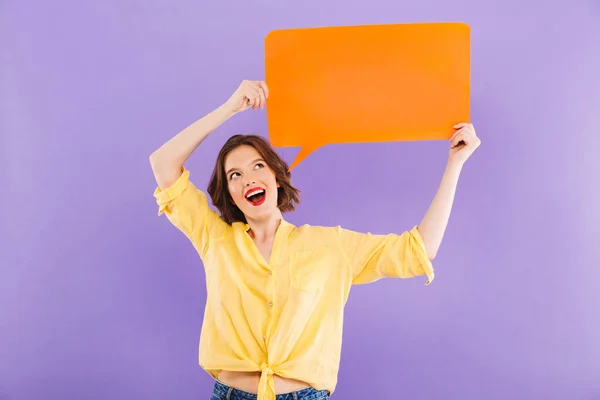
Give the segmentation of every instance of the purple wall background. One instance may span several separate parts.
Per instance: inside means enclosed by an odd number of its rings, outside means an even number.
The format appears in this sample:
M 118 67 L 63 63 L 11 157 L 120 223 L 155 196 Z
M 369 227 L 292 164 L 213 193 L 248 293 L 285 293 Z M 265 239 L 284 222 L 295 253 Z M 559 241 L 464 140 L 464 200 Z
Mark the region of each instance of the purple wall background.
M 0 3 L 0 102 L 2 212 L 0 290 L 0 399 L 207 399 L 213 382 L 197 365 L 197 347 L 205 298 L 203 269 L 191 245 L 158 212 L 152 194 L 155 186 L 148 162 L 150 152 L 181 129 L 225 101 L 242 79 L 263 79 L 263 38 L 272 29 L 332 25 L 451 21 L 467 22 L 472 27 L 472 118 L 484 144 L 464 168 L 445 242 L 435 262 L 437 274 L 434 284 L 424 288 L 424 280 L 386 281 L 354 288 L 347 309 L 342 362 L 336 399 L 398 398 L 419 399 L 600 399 L 599 188 L 598 133 L 600 129 L 600 6 L 597 1 L 541 2 L 419 1 L 254 2 L 142 1 L 99 2 L 61 1 L 31 3 L 6 0 Z M 304 191 L 299 211 L 287 217 L 293 223 L 336 225 L 377 233 L 398 232 L 419 222 L 434 195 L 447 159 L 447 142 L 333 145 L 318 150 L 294 171 L 294 182 Z M 197 185 L 205 187 L 218 150 L 228 136 L 240 132 L 267 133 L 265 114 L 259 111 L 240 114 L 209 138 L 188 164 Z M 291 162 L 298 148 L 280 151 Z M 311 174 L 323 176 L 321 184 Z

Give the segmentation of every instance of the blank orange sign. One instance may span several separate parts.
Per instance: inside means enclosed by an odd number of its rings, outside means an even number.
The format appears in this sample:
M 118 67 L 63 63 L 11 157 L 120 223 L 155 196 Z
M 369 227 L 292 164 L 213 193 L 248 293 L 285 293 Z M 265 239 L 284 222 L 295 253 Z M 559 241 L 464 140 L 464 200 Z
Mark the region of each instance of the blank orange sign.
M 270 94 L 267 104 L 267 117 L 270 141 L 274 147 L 302 146 L 301 150 L 291 166 L 290 170 L 317 148 L 330 144 L 427 140 L 448 140 L 454 131 L 453 124 L 470 121 L 470 30 L 468 25 L 461 23 L 419 23 L 408 24 L 353 26 L 276 30 L 269 33 L 265 39 L 265 57 L 266 79 Z

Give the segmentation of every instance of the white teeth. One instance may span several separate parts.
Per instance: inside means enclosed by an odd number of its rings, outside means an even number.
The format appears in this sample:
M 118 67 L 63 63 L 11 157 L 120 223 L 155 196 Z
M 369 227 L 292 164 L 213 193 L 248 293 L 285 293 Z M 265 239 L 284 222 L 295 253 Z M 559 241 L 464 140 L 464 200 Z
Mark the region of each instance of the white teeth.
M 261 189 L 259 190 L 254 191 L 249 194 L 246 195 L 246 198 L 250 198 L 248 197 L 258 194 L 264 193 L 266 191 L 262 189 Z

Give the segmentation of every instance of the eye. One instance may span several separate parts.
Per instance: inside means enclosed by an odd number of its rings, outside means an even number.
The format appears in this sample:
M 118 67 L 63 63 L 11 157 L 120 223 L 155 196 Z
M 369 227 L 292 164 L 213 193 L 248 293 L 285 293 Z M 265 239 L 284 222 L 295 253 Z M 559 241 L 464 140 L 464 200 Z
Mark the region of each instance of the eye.
M 264 164 L 260 162 L 255 165 L 255 169 L 262 168 L 264 168 Z
M 230 179 L 235 179 L 233 178 L 237 177 L 235 176 L 240 174 L 238 172 L 234 172 L 230 174 Z

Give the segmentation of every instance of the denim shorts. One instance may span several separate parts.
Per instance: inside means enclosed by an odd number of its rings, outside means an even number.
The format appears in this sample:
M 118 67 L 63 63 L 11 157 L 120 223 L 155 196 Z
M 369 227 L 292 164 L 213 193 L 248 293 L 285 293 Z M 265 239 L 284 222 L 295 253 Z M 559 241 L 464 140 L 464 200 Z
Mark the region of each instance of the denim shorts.
M 214 387 L 211 400 L 256 400 L 258 395 L 233 388 L 219 381 L 216 381 Z M 330 400 L 330 393 L 326 390 L 317 390 L 311 387 L 289 393 L 276 395 L 276 400 Z

